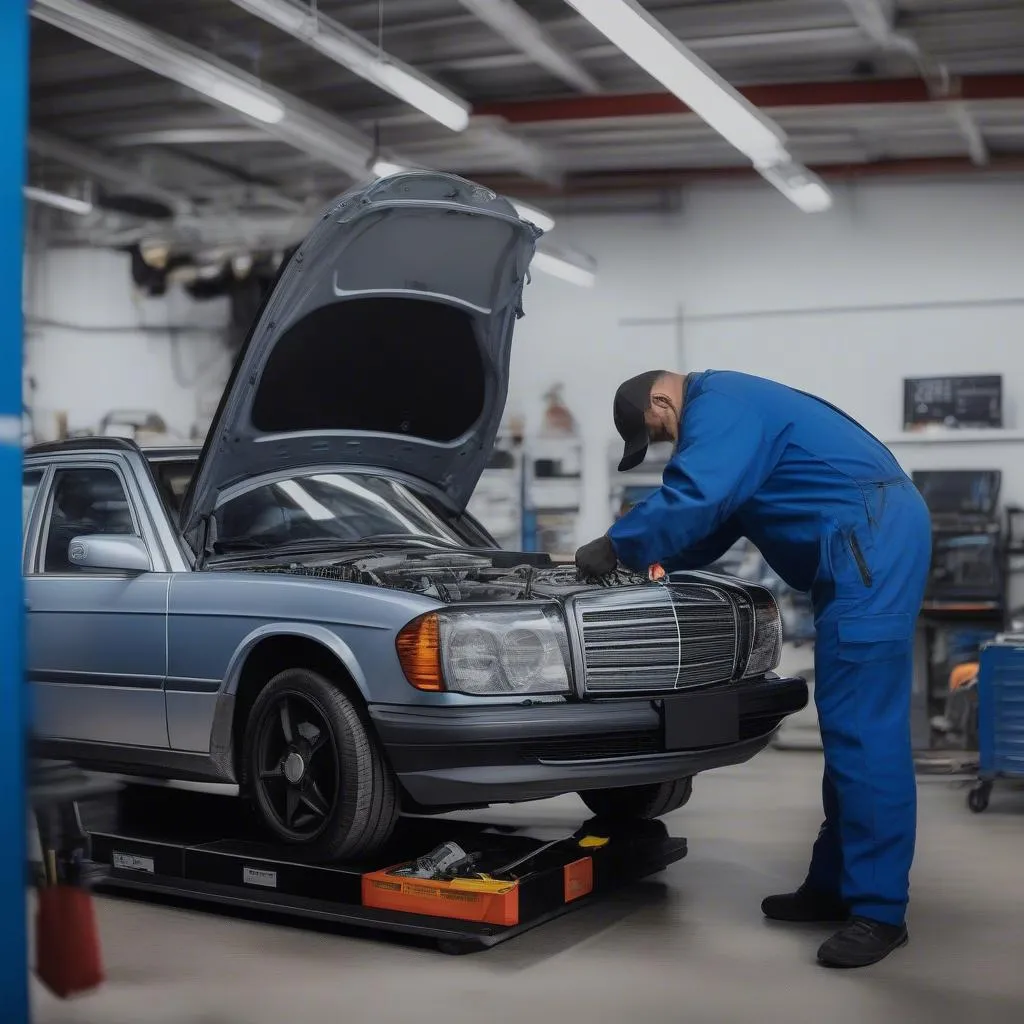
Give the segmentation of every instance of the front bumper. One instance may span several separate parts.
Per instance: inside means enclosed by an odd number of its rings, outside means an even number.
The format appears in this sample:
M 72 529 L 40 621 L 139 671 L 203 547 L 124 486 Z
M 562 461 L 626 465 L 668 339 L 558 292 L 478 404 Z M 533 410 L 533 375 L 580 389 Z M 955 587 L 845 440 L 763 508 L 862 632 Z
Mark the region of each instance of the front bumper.
M 658 698 L 627 698 L 526 705 L 418 707 L 370 704 L 369 713 L 392 766 L 409 797 L 424 807 L 523 801 L 579 791 L 659 783 L 748 760 L 765 747 L 784 718 L 807 705 L 807 682 L 798 678 L 765 678 L 719 688 L 695 690 Z M 665 721 L 669 702 L 676 717 L 714 691 L 736 694 L 731 713 L 738 717 L 732 742 L 667 750 Z

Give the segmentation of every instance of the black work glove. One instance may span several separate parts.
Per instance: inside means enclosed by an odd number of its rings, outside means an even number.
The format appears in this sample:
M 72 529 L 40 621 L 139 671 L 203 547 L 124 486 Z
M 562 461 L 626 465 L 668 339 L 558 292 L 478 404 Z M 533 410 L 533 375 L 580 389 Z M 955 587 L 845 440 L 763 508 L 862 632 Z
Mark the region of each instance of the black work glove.
M 601 577 L 610 573 L 617 567 L 618 559 L 611 541 L 607 536 L 603 536 L 580 547 L 575 553 L 575 563 L 581 575 L 586 578 Z

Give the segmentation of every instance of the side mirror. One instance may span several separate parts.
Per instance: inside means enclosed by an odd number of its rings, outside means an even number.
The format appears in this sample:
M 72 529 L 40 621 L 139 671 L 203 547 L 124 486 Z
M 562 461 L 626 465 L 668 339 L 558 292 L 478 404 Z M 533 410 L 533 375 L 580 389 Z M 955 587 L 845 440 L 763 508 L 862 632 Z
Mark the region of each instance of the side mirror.
M 150 571 L 152 567 L 148 549 L 141 538 L 131 535 L 112 535 L 97 534 L 72 538 L 68 550 L 68 560 L 71 565 L 88 570 L 108 570 L 131 573 L 142 573 Z

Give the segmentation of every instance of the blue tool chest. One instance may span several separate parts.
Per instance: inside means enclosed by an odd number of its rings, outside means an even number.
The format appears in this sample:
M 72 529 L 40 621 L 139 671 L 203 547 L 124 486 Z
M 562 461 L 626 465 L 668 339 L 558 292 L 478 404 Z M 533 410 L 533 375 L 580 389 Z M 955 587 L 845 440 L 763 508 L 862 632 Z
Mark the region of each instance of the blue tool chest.
M 1006 637 L 985 646 L 981 654 L 979 680 L 979 768 L 982 776 L 1024 776 L 1024 635 Z
M 1024 635 L 1017 634 L 1004 636 L 984 646 L 981 653 L 978 683 L 978 723 L 979 763 L 978 784 L 969 794 L 968 805 L 972 811 L 981 812 L 987 808 L 993 781 L 998 778 L 1024 778 Z

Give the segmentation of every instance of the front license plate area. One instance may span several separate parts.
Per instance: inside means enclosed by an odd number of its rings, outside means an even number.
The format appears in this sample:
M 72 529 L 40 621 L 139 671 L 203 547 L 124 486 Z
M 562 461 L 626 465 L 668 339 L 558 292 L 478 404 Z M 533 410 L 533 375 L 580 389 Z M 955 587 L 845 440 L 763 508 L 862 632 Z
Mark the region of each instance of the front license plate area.
M 682 696 L 665 698 L 663 704 L 664 735 L 665 749 L 669 751 L 704 748 L 732 744 L 739 741 L 739 694 L 732 690 L 699 693 L 695 692 Z

